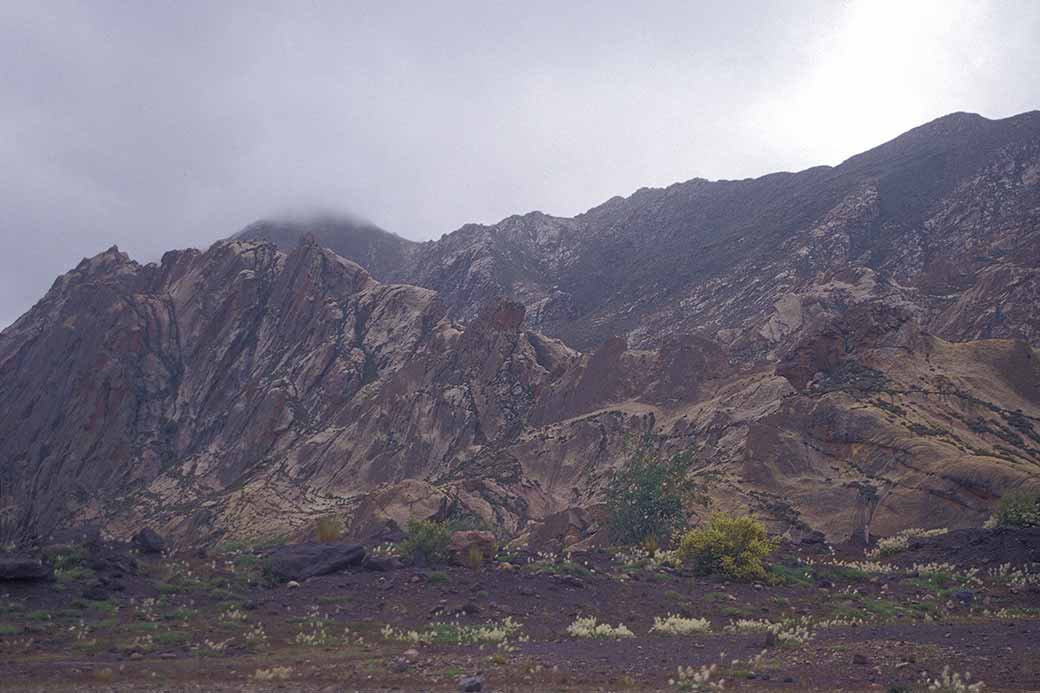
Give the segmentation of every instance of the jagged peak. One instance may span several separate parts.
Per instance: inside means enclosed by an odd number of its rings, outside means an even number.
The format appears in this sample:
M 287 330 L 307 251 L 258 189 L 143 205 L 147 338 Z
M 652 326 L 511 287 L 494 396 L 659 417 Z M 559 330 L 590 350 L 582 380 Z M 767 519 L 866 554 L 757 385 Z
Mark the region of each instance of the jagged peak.
M 91 257 L 82 259 L 73 271 L 90 274 L 109 271 L 125 267 L 137 266 L 137 263 L 132 260 L 127 253 L 120 251 L 117 245 L 113 245 L 107 249 Z

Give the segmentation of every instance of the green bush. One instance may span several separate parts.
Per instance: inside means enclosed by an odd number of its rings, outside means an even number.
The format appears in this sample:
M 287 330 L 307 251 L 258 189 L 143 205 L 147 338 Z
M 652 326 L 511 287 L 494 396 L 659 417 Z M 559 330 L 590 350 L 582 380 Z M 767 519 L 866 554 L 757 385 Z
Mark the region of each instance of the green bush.
M 763 560 L 775 550 L 776 542 L 769 538 L 764 525 L 750 516 L 734 517 L 719 513 L 712 516 L 706 526 L 688 531 L 681 538 L 677 550 L 681 558 L 692 561 L 696 570 L 702 574 L 722 574 L 737 580 L 748 581 L 758 579 L 763 580 L 768 578 Z
M 693 490 L 693 483 L 687 476 L 694 460 L 689 453 L 681 453 L 664 460 L 658 459 L 648 447 L 644 445 L 635 451 L 622 467 L 615 471 L 606 488 L 606 500 L 609 527 L 613 541 L 626 545 L 645 544 L 655 546 L 668 540 L 674 532 L 686 523 L 686 503 Z
M 1040 493 L 1018 492 L 1013 492 L 1003 496 L 1000 500 L 993 519 L 997 527 L 1028 528 L 1035 527 L 1040 527 Z
M 446 562 L 448 558 L 448 550 L 451 540 L 451 530 L 446 524 L 427 520 L 415 521 L 409 521 L 406 529 L 407 537 L 399 546 L 400 554 L 414 561 L 426 561 L 430 563 Z

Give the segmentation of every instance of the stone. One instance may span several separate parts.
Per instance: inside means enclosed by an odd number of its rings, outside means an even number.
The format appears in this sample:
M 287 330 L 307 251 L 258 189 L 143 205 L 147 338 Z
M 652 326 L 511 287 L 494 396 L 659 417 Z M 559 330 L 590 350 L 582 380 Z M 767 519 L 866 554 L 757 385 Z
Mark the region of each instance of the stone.
M 449 551 L 456 563 L 468 564 L 473 556 L 478 556 L 481 562 L 492 561 L 497 550 L 497 538 L 493 532 L 477 530 L 468 530 L 464 531 L 456 531 L 451 534 L 451 541 L 449 547 Z
M 165 541 L 160 535 L 149 527 L 145 527 L 138 531 L 131 539 L 131 544 L 139 551 L 144 554 L 161 554 L 165 547 Z
M 476 675 L 474 676 L 469 676 L 461 677 L 458 682 L 458 690 L 462 693 L 475 693 L 483 690 L 484 681 L 484 677 L 480 675 Z
M 397 556 L 380 556 L 369 554 L 364 561 L 363 566 L 366 570 L 378 572 L 386 572 L 398 570 L 404 567 L 403 562 Z
M 295 581 L 300 582 L 312 577 L 334 573 L 362 563 L 366 555 L 365 550 L 361 545 L 341 543 L 306 543 L 288 545 L 277 548 L 268 556 L 268 571 L 277 580 L 283 582 Z
M 53 571 L 50 566 L 36 559 L 25 557 L 0 557 L 0 582 L 14 581 L 29 582 L 49 580 L 53 578 Z

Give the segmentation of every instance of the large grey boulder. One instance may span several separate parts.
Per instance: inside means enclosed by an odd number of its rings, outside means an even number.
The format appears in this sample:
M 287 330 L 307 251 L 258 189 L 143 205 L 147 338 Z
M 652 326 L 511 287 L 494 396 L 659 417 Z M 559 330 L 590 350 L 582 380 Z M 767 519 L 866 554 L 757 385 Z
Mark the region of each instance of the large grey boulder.
M 50 566 L 36 559 L 21 557 L 0 557 L 0 582 L 11 581 L 36 581 L 47 580 L 53 578 L 53 572 Z
M 268 571 L 271 576 L 280 582 L 295 581 L 302 581 L 312 577 L 334 573 L 362 563 L 366 553 L 364 547 L 358 544 L 328 543 L 305 543 L 284 546 L 277 549 L 268 557 Z

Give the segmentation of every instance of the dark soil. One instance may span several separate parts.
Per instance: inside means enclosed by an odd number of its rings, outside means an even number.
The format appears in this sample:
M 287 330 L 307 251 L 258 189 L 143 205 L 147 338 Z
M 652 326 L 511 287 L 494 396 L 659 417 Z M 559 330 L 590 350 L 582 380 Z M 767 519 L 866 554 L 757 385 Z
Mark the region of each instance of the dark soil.
M 311 579 L 298 586 L 269 586 L 262 571 L 264 551 L 238 548 L 208 557 L 130 555 L 122 547 L 72 548 L 51 555 L 60 566 L 56 582 L 0 584 L 0 688 L 7 690 L 456 690 L 458 677 L 483 674 L 485 690 L 671 690 L 678 667 L 716 665 L 727 689 L 848 690 L 921 690 L 946 667 L 986 682 L 987 690 L 1040 690 L 1040 580 L 1021 582 L 987 573 L 991 567 L 1030 555 L 1034 532 L 952 533 L 892 557 L 892 570 L 879 573 L 826 563 L 791 546 L 777 553 L 769 582 L 742 584 L 624 560 L 603 550 L 567 561 L 512 555 L 478 569 L 444 566 L 376 572 L 359 568 Z M 803 620 L 815 634 L 804 642 L 785 645 L 761 632 L 730 632 L 727 627 L 738 619 Z M 501 623 L 508 618 L 522 625 L 505 646 L 449 643 L 457 626 Z M 566 630 L 581 615 L 614 625 L 624 623 L 635 636 L 618 640 L 574 638 Z M 669 614 L 709 619 L 712 632 L 678 636 L 650 633 L 655 618 Z M 418 644 L 385 637 L 383 628 L 437 631 L 434 644 Z M 922 574 L 909 567 L 946 558 L 963 566 Z M 283 667 L 284 679 L 262 682 L 256 673 Z M 966 573 L 969 565 L 983 568 L 974 580 Z M 249 636 L 261 625 L 265 639 Z

